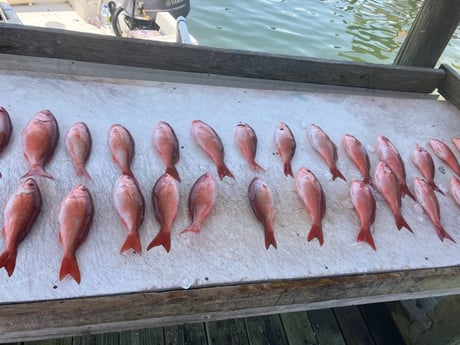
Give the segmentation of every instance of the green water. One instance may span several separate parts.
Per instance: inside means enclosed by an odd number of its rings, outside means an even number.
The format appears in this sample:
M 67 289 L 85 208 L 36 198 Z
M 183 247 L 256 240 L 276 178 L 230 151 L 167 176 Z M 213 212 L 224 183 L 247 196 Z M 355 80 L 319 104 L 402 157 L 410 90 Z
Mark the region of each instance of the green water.
M 353 61 L 392 64 L 395 57 L 422 3 L 422 0 L 254 0 L 240 1 L 218 0 L 191 0 L 191 11 L 187 19 L 190 31 L 197 39 L 201 45 L 299 56 Z M 457 30 L 441 58 L 440 63 L 447 63 L 460 71 L 460 29 Z

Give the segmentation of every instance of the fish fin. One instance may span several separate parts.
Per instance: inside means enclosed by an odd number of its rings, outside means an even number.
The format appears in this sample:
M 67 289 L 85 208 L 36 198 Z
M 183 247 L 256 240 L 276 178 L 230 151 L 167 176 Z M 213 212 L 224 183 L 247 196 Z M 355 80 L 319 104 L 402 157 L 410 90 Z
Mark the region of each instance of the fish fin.
M 201 229 L 201 224 L 199 223 L 192 223 L 189 227 L 185 228 L 181 233 L 181 234 L 189 232 L 199 233 Z
M 172 176 L 175 179 L 179 182 L 181 182 L 181 180 L 178 172 L 175 166 L 170 166 L 172 167 L 167 167 L 165 172 Z
M 357 238 L 358 243 L 362 241 L 367 242 L 376 252 L 376 248 L 371 231 L 367 228 L 361 228 Z
M 120 253 L 121 254 L 126 251 L 130 249 L 132 249 L 139 254 L 142 254 L 142 248 L 139 235 L 137 231 L 133 231 L 129 233 L 128 233 L 127 237 L 124 243 L 121 248 Z
M 81 176 L 86 178 L 91 181 L 92 179 L 85 167 L 86 166 L 79 166 L 78 168 L 77 166 L 76 172 L 77 176 L 81 177 Z
M 126 167 L 128 168 L 124 170 L 122 170 L 122 174 L 131 177 L 137 181 L 137 180 L 134 175 L 130 167 Z
M 395 216 L 395 219 L 398 230 L 399 230 L 403 227 L 404 227 L 409 231 L 412 233 L 413 233 L 413 231 L 410 226 L 409 226 L 405 220 L 402 215 L 398 215 L 400 216 Z
M 0 268 L 3 267 L 5 268 L 8 274 L 10 277 L 13 273 L 15 268 L 17 253 L 16 251 L 11 252 L 10 250 L 6 249 L 5 250 L 0 256 Z
M 71 255 L 66 255 L 63 257 L 60 269 L 59 276 L 59 280 L 62 280 L 69 274 L 73 277 L 78 284 L 80 284 L 81 278 L 77 260 L 75 255 Z
M 35 165 L 32 165 L 29 171 L 20 178 L 23 178 L 35 176 L 40 176 L 54 180 L 54 177 L 45 171 L 43 167 L 42 166 L 38 164 L 33 164 Z
M 333 176 L 332 175 L 332 180 L 334 180 L 338 177 L 344 180 L 345 182 L 346 180 L 346 179 L 337 167 L 332 167 L 330 170 L 330 171 Z
M 259 163 L 254 162 L 251 164 L 251 168 L 253 171 L 262 173 L 265 172 L 265 169 L 258 164 Z
M 415 197 L 409 189 L 406 183 L 400 185 L 401 194 L 404 194 L 408 196 L 414 200 L 415 202 L 416 200 L 416 198 Z
M 231 172 L 226 166 L 223 162 L 221 166 L 220 164 L 217 168 L 218 170 L 218 175 L 221 180 L 226 176 L 233 178 L 234 178 L 234 176 Z
M 322 226 L 320 225 L 313 224 L 308 235 L 307 240 L 310 241 L 316 238 L 318 239 L 321 246 L 322 246 L 324 241 L 323 237 Z
M 429 182 L 429 184 L 432 188 L 434 190 L 438 192 L 443 195 L 445 195 L 445 193 L 433 182 Z
M 292 169 L 291 164 L 290 162 L 286 162 L 285 164 L 284 162 L 284 175 L 286 176 L 290 175 L 288 176 L 294 177 Z
M 167 252 L 171 251 L 170 250 L 171 244 L 171 233 L 168 231 L 164 231 L 162 228 L 159 233 L 157 235 L 151 242 L 148 246 L 147 251 L 156 246 L 163 245 Z
M 434 226 L 438 235 L 441 241 L 445 240 L 443 239 L 445 238 L 450 240 L 454 243 L 456 243 L 456 242 L 447 232 L 442 226 L 443 225 L 439 224 Z
M 277 249 L 277 245 L 275 237 L 273 231 L 265 231 L 265 246 L 268 251 L 269 248 L 271 244 L 275 249 Z

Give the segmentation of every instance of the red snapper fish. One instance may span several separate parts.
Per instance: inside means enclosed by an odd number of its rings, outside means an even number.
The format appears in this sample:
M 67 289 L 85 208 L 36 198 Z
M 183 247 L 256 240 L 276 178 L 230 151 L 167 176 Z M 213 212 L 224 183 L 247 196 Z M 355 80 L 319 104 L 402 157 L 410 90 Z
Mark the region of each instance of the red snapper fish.
M 3 152 L 3 151 L 8 144 L 13 130 L 13 128 L 11 120 L 9 114 L 5 108 L 0 106 L 0 153 Z M 0 172 L 0 177 L 1 179 L 2 175 Z
M 152 240 L 147 249 L 148 250 L 156 246 L 163 245 L 167 252 L 170 252 L 171 242 L 171 233 L 172 225 L 177 215 L 179 203 L 179 186 L 177 180 L 172 176 L 166 173 L 156 181 L 152 191 L 152 202 L 154 215 L 161 227 L 157 236 Z
M 178 172 L 175 166 L 178 162 L 180 158 L 179 143 L 176 135 L 172 127 L 168 123 L 164 121 L 160 121 L 156 126 L 153 131 L 152 136 L 152 143 L 158 153 L 162 159 L 166 167 L 165 173 L 170 175 L 180 182 L 181 180 Z
M 257 177 L 255 177 L 251 182 L 248 189 L 248 195 L 251 207 L 255 215 L 264 227 L 265 239 L 265 246 L 267 250 L 271 244 L 276 250 L 277 246 L 274 234 L 273 226 L 274 218 L 273 198 L 269 186 L 264 181 Z
M 30 231 L 40 212 L 42 204 L 42 197 L 38 186 L 34 179 L 28 178 L 17 188 L 7 202 L 4 212 L 4 223 L 2 231 L 5 241 L 5 248 L 0 257 L 0 268 L 4 266 L 9 276 L 13 274 L 16 264 L 17 250 L 20 243 L 27 235 Z
M 363 181 L 354 180 L 351 184 L 350 189 L 350 197 L 353 205 L 358 215 L 360 222 L 360 231 L 357 238 L 357 242 L 365 241 L 376 251 L 376 246 L 372 236 L 371 227 L 375 221 L 376 213 L 376 202 L 372 192 L 367 184 Z
M 201 230 L 201 226 L 205 219 L 207 219 L 215 203 L 217 195 L 217 186 L 214 177 L 209 173 L 204 173 L 193 185 L 189 194 L 188 203 L 188 208 L 192 221 L 190 225 L 182 231 L 182 233 L 189 232 L 199 233 Z
M 456 203 L 460 206 L 460 179 L 455 176 L 452 176 L 450 180 L 450 190 L 452 197 Z
M 256 172 L 262 172 L 266 171 L 255 161 L 255 159 L 257 148 L 257 137 L 255 132 L 251 126 L 246 123 L 241 123 L 236 126 L 235 133 L 235 138 L 239 148 L 242 154 L 248 163 L 251 169 Z
M 76 255 L 76 251 L 86 239 L 93 221 L 94 213 L 93 201 L 89 191 L 84 185 L 79 184 L 70 191 L 61 203 L 58 219 L 59 223 L 59 240 L 63 248 L 63 257 L 60 268 L 59 275 L 59 280 L 61 280 L 69 274 L 74 278 L 77 283 L 80 283 L 81 277 Z
M 24 156 L 30 167 L 29 171 L 21 177 L 23 178 L 37 175 L 51 179 L 55 179 L 51 175 L 44 170 L 44 165 L 49 162 L 54 152 L 59 140 L 59 130 L 57 122 L 53 114 L 48 110 L 42 110 L 34 115 L 22 132 L 22 137 Z
M 292 132 L 286 123 L 280 121 L 274 135 L 274 141 L 277 148 L 279 154 L 283 162 L 284 175 L 286 176 L 290 175 L 290 176 L 294 177 L 291 165 L 291 161 L 295 153 L 296 147 L 296 141 L 294 136 Z
M 442 242 L 446 238 L 450 240 L 455 243 L 456 242 L 445 230 L 441 224 L 440 219 L 440 210 L 438 201 L 434 192 L 432 188 L 424 179 L 419 177 L 414 177 L 414 187 L 415 193 L 417 200 L 423 208 L 425 212 L 428 216 L 434 225 L 437 233 L 437 234 Z
M 114 124 L 109 128 L 108 143 L 112 156 L 112 160 L 118 167 L 121 170 L 122 174 L 134 177 L 130 166 L 134 157 L 135 149 L 135 144 L 133 139 L 129 131 L 123 126 L 119 124 Z
M 374 178 L 374 182 L 377 189 L 384 197 L 388 204 L 395 218 L 395 222 L 399 231 L 403 226 L 411 232 L 413 232 L 412 230 L 403 217 L 401 213 L 401 194 L 399 186 L 399 182 L 396 176 L 390 167 L 384 162 L 379 162 L 376 168 Z
M 328 136 L 318 125 L 312 124 L 309 132 L 308 137 L 313 149 L 318 153 L 328 166 L 332 175 L 332 180 L 334 180 L 338 177 L 345 181 L 347 181 L 336 165 L 338 158 L 336 145 L 334 144 Z
M 77 176 L 82 176 L 90 180 L 91 180 L 91 177 L 87 171 L 85 165 L 89 157 L 90 151 L 91 151 L 92 141 L 91 135 L 88 126 L 83 122 L 77 122 L 68 130 L 65 136 L 65 142 L 67 150 L 71 157 L 76 169 Z
M 224 148 L 221 140 L 217 133 L 214 130 L 214 129 L 204 122 L 200 120 L 192 120 L 192 135 L 195 142 L 207 155 L 215 164 L 217 167 L 218 175 L 221 180 L 226 176 L 233 178 L 235 178 L 231 172 L 227 167 L 224 162 Z
M 430 139 L 428 142 L 431 147 L 438 158 L 439 158 L 453 170 L 456 175 L 460 176 L 460 167 L 457 158 L 453 152 L 445 143 L 440 140 L 436 139 Z
M 307 240 L 310 241 L 315 238 L 317 238 L 321 246 L 323 245 L 322 219 L 324 218 L 326 210 L 326 201 L 324 192 L 320 183 L 312 172 L 305 167 L 301 167 L 298 171 L 295 179 L 297 192 L 303 202 L 305 207 L 311 218 L 312 224 Z
M 428 184 L 435 190 L 439 192 L 444 195 L 444 192 L 441 191 L 435 183 L 434 180 L 435 172 L 435 168 L 434 163 L 431 156 L 428 151 L 427 151 L 422 147 L 417 144 L 415 148 L 411 153 L 411 159 L 414 164 L 418 169 Z
M 372 185 L 372 180 L 370 174 L 370 162 L 368 154 L 365 148 L 357 138 L 349 134 L 345 134 L 342 143 L 346 153 L 349 158 L 351 159 L 362 175 L 365 183 Z
M 143 253 L 139 234 L 139 230 L 144 221 L 145 204 L 144 199 L 137 182 L 133 177 L 126 175 L 121 175 L 117 180 L 114 187 L 112 197 L 113 205 L 128 233 L 127 237 L 120 250 L 120 254 L 130 249 L 132 249 L 139 254 Z

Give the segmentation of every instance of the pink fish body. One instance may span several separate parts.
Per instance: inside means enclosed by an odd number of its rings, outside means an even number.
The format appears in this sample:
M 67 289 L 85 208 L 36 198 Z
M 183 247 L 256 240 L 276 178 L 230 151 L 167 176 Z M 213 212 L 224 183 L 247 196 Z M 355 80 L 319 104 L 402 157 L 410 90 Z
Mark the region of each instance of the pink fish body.
M 3 151 L 8 144 L 12 133 L 13 129 L 12 123 L 9 114 L 5 108 L 0 106 L 0 153 L 3 152 Z M 1 179 L 2 175 L 0 172 L 0 177 Z
M 221 180 L 226 176 L 233 178 L 235 178 L 231 172 L 227 167 L 224 162 L 224 148 L 221 139 L 212 127 L 200 120 L 192 120 L 192 135 L 195 142 L 207 155 L 215 164 L 217 167 L 218 175 Z
M 265 246 L 267 250 L 271 244 L 276 250 L 277 246 L 274 234 L 273 226 L 274 218 L 273 198 L 269 187 L 264 181 L 257 177 L 255 177 L 250 184 L 248 190 L 248 195 L 251 207 L 255 215 L 264 227 L 265 239 Z
M 92 141 L 91 135 L 87 126 L 84 122 L 77 122 L 68 130 L 65 136 L 65 142 L 67 150 L 71 157 L 76 169 L 77 176 L 83 176 L 90 180 L 91 180 L 91 177 L 87 171 L 85 165 L 89 157 L 90 151 L 91 151 Z
M 400 210 L 401 206 L 401 197 L 398 179 L 392 170 L 387 164 L 383 162 L 379 162 L 376 167 L 374 178 L 374 182 L 377 189 L 384 197 L 388 204 L 395 218 L 395 222 L 399 231 L 403 226 L 411 232 L 413 232 L 412 230 L 403 217 Z
M 452 138 L 452 141 L 457 150 L 460 151 L 460 137 L 456 137 Z
M 113 205 L 128 233 L 126 239 L 121 248 L 120 254 L 130 249 L 132 249 L 139 254 L 143 253 L 139 234 L 139 230 L 144 221 L 145 205 L 144 199 L 137 182 L 133 177 L 126 175 L 121 175 L 117 180 L 113 189 L 112 199 Z
M 435 172 L 435 168 L 433 160 L 431 156 L 428 151 L 426 151 L 422 146 L 416 145 L 415 149 L 411 153 L 411 159 L 414 164 L 418 169 L 428 184 L 435 190 L 439 192 L 444 195 L 444 194 L 438 187 L 434 181 Z
M 109 131 L 108 140 L 108 144 L 111 152 L 112 160 L 118 167 L 121 171 L 122 174 L 134 177 L 130 166 L 134 157 L 135 149 L 135 144 L 133 139 L 129 131 L 123 126 L 119 124 L 115 124 L 110 127 Z
M 450 240 L 455 243 L 457 243 L 445 230 L 441 224 L 440 219 L 440 210 L 438 201 L 434 192 L 432 188 L 424 179 L 419 177 L 414 177 L 414 187 L 415 193 L 417 200 L 423 208 L 425 212 L 428 216 L 434 225 L 437 233 L 442 242 L 446 238 Z
M 377 140 L 377 148 L 379 159 L 387 164 L 391 169 L 397 178 L 399 182 L 399 186 L 401 195 L 407 195 L 415 200 L 415 198 L 409 189 L 406 182 L 406 173 L 404 163 L 396 147 L 392 144 L 390 140 L 384 136 L 379 136 Z
M 193 222 L 185 229 L 181 232 L 192 232 L 199 233 L 201 230 L 201 226 L 205 219 L 207 219 L 215 203 L 217 195 L 217 186 L 214 177 L 209 173 L 204 173 L 193 185 L 189 194 L 188 203 L 188 209 Z
M 22 132 L 22 139 L 24 152 L 24 156 L 30 167 L 29 171 L 21 177 L 40 176 L 53 179 L 53 177 L 44 170 L 44 165 L 49 162 L 54 152 L 59 140 L 59 130 L 57 122 L 53 114 L 48 110 L 42 110 L 34 115 Z
M 63 200 L 61 204 L 58 218 L 59 224 L 59 240 L 63 248 L 63 257 L 59 273 L 59 279 L 61 280 L 69 274 L 74 278 L 77 283 L 80 283 L 81 277 L 76 255 L 76 251 L 86 239 L 93 221 L 94 209 L 92 198 L 88 189 L 84 185 L 80 184 L 71 190 Z
M 320 183 L 312 172 L 305 167 L 301 167 L 297 172 L 295 180 L 297 193 L 302 200 L 305 208 L 311 217 L 312 225 L 308 235 L 307 240 L 310 241 L 315 238 L 317 238 L 321 246 L 323 245 L 322 219 L 324 218 L 326 210 L 326 201 L 324 192 Z
M 346 153 L 349 158 L 351 159 L 362 175 L 364 179 L 364 182 L 372 185 L 372 182 L 370 174 L 370 162 L 368 154 L 365 148 L 357 138 L 350 134 L 346 134 L 343 139 L 342 143 Z
M 332 179 L 334 180 L 338 177 L 346 181 L 345 178 L 336 165 L 338 158 L 336 145 L 334 144 L 328 136 L 318 125 L 312 124 L 309 132 L 308 137 L 313 149 L 318 153 L 328 166 L 332 175 Z
M 376 202 L 372 192 L 367 184 L 362 181 L 355 180 L 351 182 L 350 193 L 350 198 L 359 218 L 361 226 L 357 239 L 358 242 L 365 241 L 376 251 L 375 243 L 372 236 L 371 227 L 375 221 L 376 213 Z
M 460 167 L 457 158 L 453 152 L 445 143 L 440 140 L 436 139 L 430 139 L 428 142 L 431 147 L 438 158 L 439 158 L 453 170 L 456 175 L 460 176 Z
M 166 167 L 166 172 L 180 182 L 180 177 L 178 172 L 175 166 L 178 162 L 180 158 L 179 143 L 176 135 L 172 127 L 168 123 L 164 121 L 160 121 L 156 126 L 153 131 L 152 136 L 152 141 L 153 145 L 158 153 L 162 159 Z
M 257 137 L 255 132 L 252 127 L 245 123 L 241 123 L 236 126 L 235 134 L 235 138 L 238 146 L 242 154 L 248 163 L 251 169 L 256 172 L 262 172 L 266 171 L 255 161 L 255 159 L 257 148 Z
M 0 255 L 0 267 L 4 267 L 10 277 L 13 273 L 15 268 L 18 247 L 21 242 L 27 235 L 30 231 L 41 210 L 42 202 L 42 197 L 38 185 L 32 178 L 28 178 L 17 188 L 7 202 L 4 211 L 4 223 L 2 231 L 5 241 L 5 246 L 4 250 Z
M 149 245 L 147 249 L 148 250 L 156 246 L 163 245 L 167 252 L 170 252 L 171 242 L 171 231 L 172 225 L 177 215 L 179 203 L 179 188 L 177 180 L 172 176 L 166 173 L 160 177 L 155 184 L 152 191 L 152 203 L 155 217 L 161 227 L 158 234 Z
M 286 176 L 290 175 L 290 176 L 294 177 L 293 170 L 292 172 L 291 162 L 296 150 L 296 143 L 295 138 L 292 132 L 288 126 L 284 122 L 280 121 L 278 126 L 275 132 L 274 139 L 275 144 L 277 148 L 279 154 L 283 162 L 284 175 Z
M 456 203 L 460 206 L 460 179 L 455 176 L 452 176 L 450 180 L 450 190 L 452 197 Z

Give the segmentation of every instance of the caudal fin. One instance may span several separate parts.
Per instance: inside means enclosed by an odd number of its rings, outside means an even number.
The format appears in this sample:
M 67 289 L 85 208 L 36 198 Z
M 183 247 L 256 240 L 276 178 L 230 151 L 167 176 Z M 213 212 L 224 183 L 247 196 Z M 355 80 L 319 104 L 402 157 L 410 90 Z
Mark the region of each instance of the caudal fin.
M 220 164 L 217 168 L 218 170 L 218 175 L 221 180 L 226 176 L 233 178 L 234 178 L 233 174 L 231 172 L 226 166 L 223 162 L 221 166 Z
M 250 164 L 250 166 L 253 171 L 262 173 L 265 172 L 265 169 L 259 165 L 259 164 L 254 161 L 254 162 Z
M 169 254 L 171 244 L 171 235 L 170 231 L 164 231 L 162 228 L 159 233 L 157 235 L 151 242 L 148 246 L 147 251 L 156 246 L 163 245 L 163 246 Z
M 3 253 L 0 256 L 0 268 L 4 267 L 6 270 L 8 274 L 10 277 L 13 273 L 15 268 L 17 253 L 16 251 L 11 251 L 7 249 L 5 249 Z
M 84 177 L 91 181 L 92 179 L 85 167 L 86 166 L 80 166 L 76 168 L 76 172 L 77 176 L 82 177 Z
M 432 188 L 434 190 L 442 194 L 442 195 L 446 195 L 445 194 L 434 182 L 429 182 L 429 184 Z
M 273 231 L 265 231 L 265 246 L 267 251 L 271 244 L 275 249 L 277 249 L 277 245 L 275 237 Z
M 181 180 L 178 172 L 175 166 L 171 166 L 166 168 L 166 172 L 179 182 L 181 182 Z
M 441 226 L 443 225 L 439 224 L 434 226 L 438 235 L 441 241 L 444 241 L 444 238 L 448 239 L 455 243 L 457 242 L 447 233 L 447 231 Z
M 370 186 L 375 189 L 375 187 L 370 176 L 367 176 L 363 178 L 363 181 L 364 183 L 369 185 Z
M 316 238 L 318 239 L 321 246 L 322 246 L 324 241 L 323 236 L 322 227 L 321 225 L 313 224 L 308 235 L 307 240 L 310 241 Z
M 33 164 L 35 165 L 32 165 L 29 171 L 20 178 L 23 178 L 35 176 L 40 176 L 54 180 L 54 177 L 45 171 L 43 167 L 42 166 L 38 164 Z
M 121 248 L 120 253 L 121 254 L 126 251 L 130 249 L 134 250 L 135 251 L 139 254 L 143 253 L 142 252 L 142 248 L 140 239 L 139 234 L 135 231 L 131 231 L 133 232 L 128 233 L 127 237 L 124 243 Z
M 201 229 L 201 224 L 199 223 L 193 223 L 191 224 L 181 232 L 181 234 L 189 232 L 199 233 Z
M 294 177 L 291 165 L 291 162 L 289 161 L 284 163 L 284 175 L 286 176 L 290 175 L 288 176 Z
M 346 179 L 337 167 L 331 167 L 330 171 L 332 175 L 332 179 L 333 181 L 338 177 L 346 181 Z
M 407 195 L 415 201 L 416 201 L 416 199 L 415 197 L 409 189 L 406 183 L 402 183 L 404 184 L 400 184 L 400 188 L 402 196 L 403 195 Z
M 399 230 L 403 227 L 410 231 L 412 234 L 413 232 L 413 231 L 410 226 L 409 226 L 405 220 L 402 215 L 397 215 L 395 216 L 395 220 L 398 230 Z
M 75 255 L 65 255 L 63 258 L 60 269 L 59 276 L 59 280 L 62 280 L 69 274 L 73 277 L 78 284 L 80 284 L 81 278 L 79 269 L 77 261 Z
M 358 243 L 359 242 L 363 242 L 361 241 L 367 242 L 376 252 L 376 248 L 371 231 L 367 228 L 361 228 L 357 238 Z

